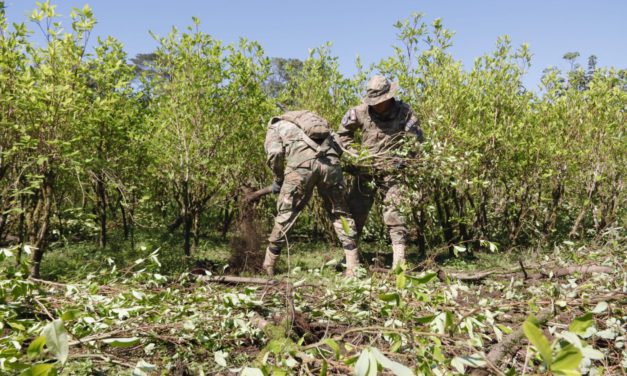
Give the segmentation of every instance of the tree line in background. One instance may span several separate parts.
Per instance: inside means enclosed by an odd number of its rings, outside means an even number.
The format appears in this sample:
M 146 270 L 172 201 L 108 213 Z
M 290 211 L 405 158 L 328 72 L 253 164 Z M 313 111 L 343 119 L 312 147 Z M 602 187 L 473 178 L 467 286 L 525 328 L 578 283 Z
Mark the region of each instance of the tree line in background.
M 261 187 L 270 183 L 262 146 L 268 119 L 286 109 L 311 109 L 337 126 L 346 110 L 359 102 L 367 76 L 378 71 L 401 83 L 401 96 L 419 115 L 427 140 L 416 160 L 401 172 L 408 186 L 406 213 L 415 230 L 412 237 L 422 253 L 436 246 L 469 251 L 496 243 L 508 247 L 554 241 L 570 237 L 593 237 L 622 228 L 625 214 L 625 109 L 627 101 L 627 71 L 599 67 L 592 56 L 587 71 L 576 64 L 577 53 L 564 55 L 572 64 L 571 71 L 546 70 L 537 93 L 524 88 L 521 80 L 532 61 L 526 45 L 513 49 L 507 36 L 499 39 L 494 51 L 477 59 L 469 70 L 450 54 L 452 34 L 437 20 L 428 26 L 418 14 L 395 25 L 399 42 L 391 56 L 351 77 L 343 76 L 329 44 L 312 50 L 306 60 L 268 58 L 259 44 L 245 40 L 228 45 L 199 30 L 199 20 L 183 31 L 173 30 L 166 37 L 153 36 L 160 44 L 155 52 L 129 59 L 121 43 L 113 38 L 98 38 L 93 50 L 86 49 L 95 20 L 88 6 L 71 12 L 71 29 L 63 30 L 53 5 L 41 3 L 31 16 L 34 31 L 21 23 L 11 24 L 0 11 L 0 242 L 20 243 L 32 259 L 32 275 L 38 275 L 43 254 L 57 241 L 92 241 L 104 248 L 113 231 L 134 246 L 136 230 L 181 234 L 181 254 L 189 255 L 201 236 L 227 236 L 237 211 L 242 185 Z M 318 203 L 314 202 L 299 230 L 333 237 Z M 371 219 L 364 239 L 377 241 L 385 236 L 379 215 Z M 43 33 L 46 42 L 38 46 L 29 39 L 33 32 Z M 274 210 L 272 199 L 261 204 L 267 215 Z

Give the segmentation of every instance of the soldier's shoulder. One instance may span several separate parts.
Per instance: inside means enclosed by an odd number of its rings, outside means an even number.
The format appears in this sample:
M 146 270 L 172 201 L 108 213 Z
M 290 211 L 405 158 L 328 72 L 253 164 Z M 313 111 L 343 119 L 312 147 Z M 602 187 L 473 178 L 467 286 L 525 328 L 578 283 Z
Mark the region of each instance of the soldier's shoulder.
M 347 126 L 353 124 L 359 124 L 363 118 L 363 112 L 362 105 L 357 105 L 359 106 L 354 106 L 349 108 L 346 112 L 341 121 L 341 125 L 343 126 Z
M 411 106 L 407 103 L 403 101 L 399 100 L 397 103 L 401 108 L 402 109 L 409 112 L 413 112 L 413 110 Z
M 402 101 L 397 102 L 400 107 L 399 115 L 404 118 L 409 118 L 415 116 L 415 112 L 414 111 L 410 105 Z
M 289 127 L 293 125 L 290 121 L 283 119 L 279 116 L 278 116 L 271 118 L 267 125 L 268 129 L 273 129 L 277 130 L 281 128 Z

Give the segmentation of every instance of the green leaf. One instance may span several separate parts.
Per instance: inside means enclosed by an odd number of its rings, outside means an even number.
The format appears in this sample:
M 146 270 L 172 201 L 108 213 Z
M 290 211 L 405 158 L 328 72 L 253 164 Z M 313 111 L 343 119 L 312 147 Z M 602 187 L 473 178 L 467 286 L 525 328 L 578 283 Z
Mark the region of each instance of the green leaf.
M 496 252 L 498 250 L 498 246 L 495 243 L 491 242 L 488 241 L 489 249 L 492 252 Z
M 451 312 L 447 311 L 446 313 L 445 311 L 445 322 L 444 322 L 446 330 L 451 330 L 455 328 L 456 326 L 454 323 L 454 316 Z
M 0 357 L 0 370 L 4 370 L 5 369 L 7 370 L 20 371 L 24 372 L 25 371 L 31 367 L 31 364 L 26 364 L 16 361 L 12 362 L 8 361 L 4 357 Z M 3 354 L 3 356 L 5 355 L 7 354 Z
M 435 319 L 436 316 L 434 315 L 426 315 L 428 316 L 423 316 L 418 318 L 414 320 L 416 323 L 423 324 L 427 324 L 431 322 Z
M 344 216 L 340 216 L 340 220 L 341 222 L 342 228 L 345 234 L 350 236 L 352 233 L 350 226 L 347 220 Z
M 389 351 L 392 352 L 398 352 L 398 351 L 401 347 L 403 343 L 401 337 L 397 335 L 393 335 L 394 338 L 390 347 Z
M 570 344 L 561 349 L 557 355 L 553 363 L 551 364 L 550 369 L 552 371 L 556 374 L 569 376 L 574 375 L 580 375 L 580 372 L 578 371 L 579 365 L 583 357 L 579 349 L 574 346 Z
M 322 365 L 319 374 L 319 376 L 327 376 L 328 372 L 328 363 L 323 358 L 322 363 Z
M 144 359 L 140 359 L 137 363 L 132 373 L 133 376 L 147 376 L 156 370 L 156 366 L 143 360 Z
M 72 321 L 78 318 L 79 318 L 82 313 L 80 310 L 75 309 L 71 309 L 67 311 L 66 311 L 61 315 L 61 319 L 64 321 Z
M 379 297 L 382 301 L 389 302 L 395 302 L 397 306 L 398 305 L 400 304 L 400 297 L 398 293 L 390 293 L 386 294 L 380 294 Z
M 69 354 L 69 346 L 68 337 L 61 319 L 56 319 L 45 326 L 42 331 L 42 335 L 46 337 L 46 346 L 63 365 L 66 361 Z
M 40 156 L 39 158 L 38 156 L 37 162 L 36 162 L 38 166 L 41 166 L 48 161 L 48 157 L 46 156 Z
M 361 353 L 355 365 L 355 376 L 377 376 L 378 366 L 377 361 L 375 357 L 370 348 L 365 348 Z
M 271 375 L 274 376 L 286 376 L 288 375 L 287 371 L 277 366 L 273 366 L 272 369 Z M 297 362 L 292 358 L 290 357 L 286 359 L 284 364 L 288 367 L 291 368 L 295 366 L 295 364 L 291 365 L 288 363 L 295 362 L 293 363 Z
M 138 345 L 140 343 L 140 339 L 136 337 L 131 337 L 127 338 L 113 338 L 103 339 L 102 342 L 114 347 L 130 347 Z
M 401 376 L 413 376 L 414 372 L 409 368 L 397 362 L 391 360 L 384 355 L 376 348 L 371 348 L 371 352 L 374 356 L 378 363 L 383 367 L 390 370 L 394 375 Z
M 264 376 L 264 374 L 261 369 L 257 368 L 245 367 L 241 372 L 240 376 Z
M 587 346 L 580 349 L 581 352 L 583 357 L 587 359 L 598 360 L 602 360 L 606 358 L 604 354 L 600 351 L 595 349 L 591 346 Z
M 453 247 L 453 251 L 456 257 L 460 253 L 466 252 L 466 247 L 462 246 L 454 245 Z
M 339 360 L 341 353 L 339 344 L 334 340 L 330 338 L 327 338 L 322 342 L 331 348 L 333 350 L 334 354 L 336 360 Z
M 28 347 L 27 352 L 28 356 L 31 358 L 35 357 L 42 353 L 44 346 L 46 343 L 46 337 L 44 336 L 40 336 L 36 338 L 36 339 L 32 341 Z
M 456 357 L 451 360 L 451 365 L 457 372 L 461 374 L 465 374 L 465 364 L 462 362 L 460 357 Z
M 52 364 L 46 363 L 44 364 L 37 364 L 33 365 L 29 368 L 21 373 L 20 376 L 53 376 L 57 374 L 56 370 Z
M 9 249 L 4 248 L 0 248 L 0 262 L 4 261 L 6 258 L 10 258 L 13 257 L 13 254 L 11 250 Z
M 24 331 L 27 329 L 21 323 L 13 322 L 8 322 L 8 325 L 12 328 L 16 330 Z
M 531 343 L 537 348 L 541 355 L 545 364 L 548 365 L 552 364 L 552 352 L 550 344 L 548 340 L 544 335 L 540 329 L 536 324 L 537 320 L 531 315 L 523 324 L 523 331 Z
M 416 283 L 419 284 L 425 284 L 429 282 L 434 279 L 437 275 L 437 273 L 431 272 L 430 272 L 420 276 L 407 276 L 411 281 Z
M 592 313 L 597 314 L 604 312 L 608 307 L 608 303 L 604 301 L 602 301 L 598 303 L 592 311 Z
M 465 372 L 465 367 L 468 366 L 475 368 L 481 368 L 486 366 L 486 362 L 484 356 L 477 353 L 469 356 L 456 357 L 451 360 L 451 364 L 459 373 L 464 374 Z
M 589 327 L 594 324 L 593 318 L 593 314 L 590 312 L 582 316 L 575 318 L 571 323 L 568 330 L 573 333 L 578 334 L 584 334 Z
M 407 279 L 405 274 L 406 273 L 402 272 L 398 274 L 396 280 L 396 287 L 399 289 L 404 289 L 406 286 Z
M 502 324 L 497 324 L 497 326 L 501 331 L 502 329 L 503 333 L 508 334 L 512 333 L 513 331 L 512 329 Z
M 553 374 L 555 375 L 568 376 L 581 376 L 581 373 L 577 370 L 565 370 L 557 371 L 553 370 Z
M 227 364 L 226 359 L 228 355 L 228 353 L 220 350 L 214 352 L 214 359 L 217 364 L 223 367 L 227 367 Z

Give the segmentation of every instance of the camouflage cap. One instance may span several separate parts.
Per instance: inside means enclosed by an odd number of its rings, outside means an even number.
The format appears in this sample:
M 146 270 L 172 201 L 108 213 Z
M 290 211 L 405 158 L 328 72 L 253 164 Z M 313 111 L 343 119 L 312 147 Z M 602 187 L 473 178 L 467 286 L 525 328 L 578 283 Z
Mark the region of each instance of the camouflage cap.
M 363 100 L 364 103 L 371 106 L 381 103 L 394 97 L 395 94 L 398 89 L 398 83 L 391 83 L 388 79 L 381 75 L 374 75 L 369 81 L 367 85 L 366 91 L 366 95 Z

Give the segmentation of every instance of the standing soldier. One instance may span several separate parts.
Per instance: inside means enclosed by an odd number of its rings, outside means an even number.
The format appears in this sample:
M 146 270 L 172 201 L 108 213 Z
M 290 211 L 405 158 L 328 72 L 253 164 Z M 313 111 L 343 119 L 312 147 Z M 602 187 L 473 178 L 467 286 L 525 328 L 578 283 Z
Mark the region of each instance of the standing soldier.
M 344 147 L 350 149 L 354 139 L 355 131 L 362 130 L 361 144 L 373 158 L 375 167 L 374 175 L 364 172 L 356 172 L 348 197 L 348 205 L 356 224 L 358 235 L 361 234 L 374 201 L 376 190 L 380 190 L 383 196 L 383 220 L 389 231 L 393 250 L 393 268 L 405 261 L 405 251 L 408 231 L 405 218 L 400 209 L 402 198 L 401 183 L 397 177 L 385 172 L 390 166 L 400 170 L 405 166 L 404 160 L 395 154 L 408 134 L 422 142 L 422 132 L 417 118 L 409 106 L 393 97 L 399 86 L 387 80 L 384 76 L 376 75 L 369 80 L 363 103 L 349 110 L 344 117 L 337 133 Z
M 273 275 L 275 262 L 285 242 L 286 236 L 300 213 L 308 203 L 316 186 L 323 200 L 324 206 L 331 217 L 334 229 L 344 249 L 347 267 L 346 274 L 353 276 L 359 266 L 355 224 L 349 212 L 346 202 L 344 181 L 340 163 L 341 149 L 335 140 L 327 121 L 310 111 L 292 111 L 270 120 L 265 143 L 268 163 L 274 175 L 273 193 L 278 193 L 277 206 L 278 211 L 265 255 L 263 267 L 267 274 Z

